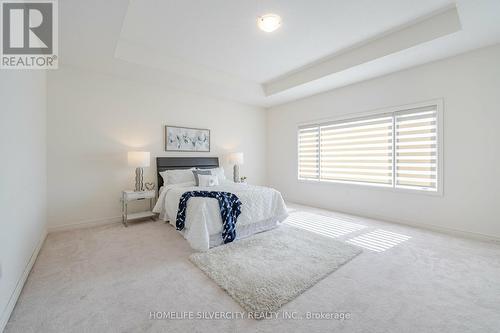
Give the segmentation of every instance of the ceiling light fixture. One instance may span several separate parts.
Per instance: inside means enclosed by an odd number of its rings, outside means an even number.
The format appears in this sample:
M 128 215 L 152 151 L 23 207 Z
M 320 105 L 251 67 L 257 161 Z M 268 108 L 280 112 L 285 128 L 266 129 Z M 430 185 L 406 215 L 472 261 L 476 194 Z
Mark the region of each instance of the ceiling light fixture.
M 257 19 L 257 24 L 260 29 L 266 32 L 272 32 L 278 29 L 281 25 L 281 17 L 275 14 L 264 14 L 266 15 L 259 16 Z

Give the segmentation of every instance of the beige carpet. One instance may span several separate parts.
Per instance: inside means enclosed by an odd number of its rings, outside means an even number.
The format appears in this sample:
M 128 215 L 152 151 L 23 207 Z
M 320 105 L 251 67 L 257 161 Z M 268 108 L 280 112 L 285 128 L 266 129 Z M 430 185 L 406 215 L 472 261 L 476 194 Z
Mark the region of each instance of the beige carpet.
M 318 234 L 284 225 L 276 229 L 255 235 L 249 238 L 212 249 L 204 253 L 195 253 L 190 256 L 190 260 L 194 263 L 240 304 L 246 311 L 266 314 L 252 317 L 263 318 L 269 313 L 274 312 L 350 260 L 361 252 L 360 248 Z
M 403 332 L 407 333 L 436 332 L 497 332 L 500 325 L 500 245 L 464 239 L 408 227 L 342 215 L 326 211 L 297 206 L 299 210 L 308 212 L 309 220 L 303 227 L 313 229 L 345 242 L 381 229 L 411 238 L 403 242 L 394 242 L 383 251 L 364 250 L 362 254 L 281 308 L 278 318 L 258 321 L 253 319 L 217 320 L 180 319 L 174 320 L 154 320 L 150 318 L 150 311 L 241 312 L 241 307 L 223 290 L 187 259 L 192 252 L 187 243 L 171 226 L 157 222 L 135 223 L 126 228 L 118 224 L 109 226 L 50 234 L 43 247 L 7 326 L 6 332 L 218 332 L 271 332 Z M 291 320 L 283 318 L 284 313 L 333 312 L 348 311 L 352 317 L 348 320 Z

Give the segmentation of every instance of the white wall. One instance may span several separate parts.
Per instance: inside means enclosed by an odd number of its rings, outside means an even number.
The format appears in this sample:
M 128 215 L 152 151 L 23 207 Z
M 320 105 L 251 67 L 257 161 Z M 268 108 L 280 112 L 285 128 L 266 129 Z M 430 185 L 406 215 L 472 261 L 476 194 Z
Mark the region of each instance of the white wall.
M 484 234 L 500 238 L 500 148 L 500 46 L 496 45 L 445 60 L 425 65 L 304 99 L 270 109 L 268 116 L 268 178 L 270 185 L 282 191 L 286 199 L 295 202 L 372 217 L 376 217 L 399 222 Z M 312 184 L 297 181 L 296 150 L 296 131 L 298 123 L 313 120 L 436 99 L 444 98 L 444 195 L 440 197 L 389 191 L 378 188 L 339 184 Z
M 134 185 L 134 169 L 127 166 L 126 152 L 135 148 L 151 152 L 151 167 L 145 170 L 146 181 L 156 181 L 155 156 L 220 156 L 229 151 L 242 151 L 245 155 L 245 162 L 239 174 L 248 176 L 250 183 L 265 184 L 266 130 L 266 115 L 263 109 L 178 91 L 167 87 L 123 80 L 96 73 L 84 72 L 70 66 L 49 73 L 48 106 L 48 207 L 49 226 L 54 227 L 78 223 L 98 223 L 116 219 L 121 215 L 119 198 L 121 189 L 132 189 Z M 165 153 L 164 148 L 164 128 L 165 124 L 211 129 L 211 153 Z M 232 169 L 226 165 L 226 175 L 232 178 Z
M 0 73 L 0 208 L 1 215 L 0 224 L 0 263 L 1 267 L 0 286 L 0 332 L 6 323 L 22 285 L 30 258 L 43 240 L 46 233 L 46 75 L 44 71 L 32 71 L 4 70 Z

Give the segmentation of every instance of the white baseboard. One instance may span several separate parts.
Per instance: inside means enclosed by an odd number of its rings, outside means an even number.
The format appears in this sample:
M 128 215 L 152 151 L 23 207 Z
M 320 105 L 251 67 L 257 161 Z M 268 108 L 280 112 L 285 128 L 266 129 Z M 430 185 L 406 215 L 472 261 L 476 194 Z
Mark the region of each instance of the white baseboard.
M 297 202 L 288 201 L 289 203 L 294 204 L 316 208 L 328 210 L 340 213 L 375 220 L 379 220 L 385 222 L 401 225 L 442 233 L 459 237 L 478 240 L 490 242 L 500 243 L 500 237 L 492 235 L 488 235 L 476 232 L 466 231 L 445 227 L 438 226 L 430 224 L 421 223 L 417 223 L 412 221 L 404 220 L 396 220 L 392 218 L 376 214 L 368 216 L 366 215 L 353 212 L 337 210 L 330 208 L 321 207 L 303 203 Z
M 77 222 L 56 226 L 48 226 L 48 233 L 51 233 L 72 230 L 100 226 L 112 224 L 121 223 L 122 219 L 120 215 L 117 217 L 112 217 L 96 219 L 88 220 Z
M 500 243 L 500 237 L 470 231 L 466 231 L 445 227 L 438 226 L 430 224 L 421 223 L 417 223 L 405 220 L 397 221 L 388 218 L 380 217 L 375 216 L 375 219 L 379 219 L 384 220 L 391 223 L 429 230 L 432 231 L 446 234 L 459 237 L 478 240 L 492 242 Z
M 45 240 L 47 236 L 47 230 L 44 230 L 40 239 L 30 258 L 30 259 L 17 283 L 16 287 L 11 296 L 0 318 L 0 333 L 4 330 L 15 306 L 31 270 L 38 256 L 39 252 L 42 247 Z

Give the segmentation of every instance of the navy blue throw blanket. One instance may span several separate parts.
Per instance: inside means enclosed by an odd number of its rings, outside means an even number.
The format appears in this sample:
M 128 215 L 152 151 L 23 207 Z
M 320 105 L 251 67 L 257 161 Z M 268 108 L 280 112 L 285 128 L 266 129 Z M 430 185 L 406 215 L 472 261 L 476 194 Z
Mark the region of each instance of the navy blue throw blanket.
M 185 192 L 181 197 L 179 203 L 176 221 L 176 229 L 180 230 L 184 229 L 186 216 L 187 201 L 192 197 L 203 197 L 214 198 L 218 200 L 221 216 L 223 223 L 223 229 L 222 234 L 223 242 L 226 243 L 232 242 L 236 236 L 236 222 L 238 217 L 241 213 L 241 202 L 235 194 L 229 192 L 211 191 L 191 191 L 189 192 Z

